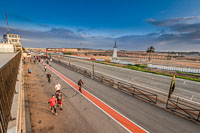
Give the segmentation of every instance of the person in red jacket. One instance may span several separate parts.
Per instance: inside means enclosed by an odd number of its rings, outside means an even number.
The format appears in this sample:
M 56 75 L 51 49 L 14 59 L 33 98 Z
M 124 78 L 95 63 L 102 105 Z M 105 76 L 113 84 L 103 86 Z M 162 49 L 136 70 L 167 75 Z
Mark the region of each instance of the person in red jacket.
M 57 97 L 56 99 L 54 95 L 53 94 L 51 98 L 50 98 L 48 103 L 50 104 L 49 108 L 51 108 L 51 112 L 56 114 L 54 115 L 57 115 L 56 109 Z

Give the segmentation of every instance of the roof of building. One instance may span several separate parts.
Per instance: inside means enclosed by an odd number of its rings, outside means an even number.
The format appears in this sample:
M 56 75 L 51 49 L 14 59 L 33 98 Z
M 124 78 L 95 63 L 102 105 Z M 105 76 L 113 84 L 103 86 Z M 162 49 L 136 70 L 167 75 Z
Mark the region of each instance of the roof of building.
M 16 57 L 14 56 L 18 53 L 0 53 L 0 69 L 2 67 L 14 57 Z

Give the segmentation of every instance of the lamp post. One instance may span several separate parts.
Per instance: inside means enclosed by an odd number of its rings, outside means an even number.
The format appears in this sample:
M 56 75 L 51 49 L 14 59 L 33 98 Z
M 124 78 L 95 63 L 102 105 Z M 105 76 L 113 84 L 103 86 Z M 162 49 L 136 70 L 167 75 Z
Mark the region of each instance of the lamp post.
M 82 51 L 82 46 L 81 45 L 84 43 L 80 42 L 80 43 L 81 53 Z

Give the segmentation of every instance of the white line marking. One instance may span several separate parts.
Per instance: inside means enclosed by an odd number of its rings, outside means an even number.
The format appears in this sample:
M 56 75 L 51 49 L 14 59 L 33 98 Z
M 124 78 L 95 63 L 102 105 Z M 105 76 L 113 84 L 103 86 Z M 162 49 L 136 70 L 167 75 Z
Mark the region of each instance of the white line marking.
M 98 106 L 85 96 L 82 94 L 67 82 L 56 73 L 51 70 L 53 73 L 54 73 L 65 82 L 70 86 L 84 97 L 87 99 L 93 104 L 101 110 L 112 119 L 124 128 L 129 132 L 131 133 L 131 131 L 127 128 L 124 126 L 119 122 L 115 119 L 102 109 Z M 145 129 L 134 122 L 122 114 L 120 113 L 116 110 L 101 100 L 92 94 L 83 88 L 81 89 L 84 89 L 84 91 L 85 91 L 100 101 L 106 105 L 110 108 L 117 112 L 118 113 L 122 116 L 129 120 L 129 121 L 133 123 L 148 133 L 150 132 L 146 130 Z M 57 71 L 52 67 L 51 68 L 53 69 L 57 72 L 61 74 L 62 76 L 67 77 L 65 76 L 59 72 Z M 75 84 L 77 84 L 75 82 L 68 78 L 67 79 L 69 80 Z

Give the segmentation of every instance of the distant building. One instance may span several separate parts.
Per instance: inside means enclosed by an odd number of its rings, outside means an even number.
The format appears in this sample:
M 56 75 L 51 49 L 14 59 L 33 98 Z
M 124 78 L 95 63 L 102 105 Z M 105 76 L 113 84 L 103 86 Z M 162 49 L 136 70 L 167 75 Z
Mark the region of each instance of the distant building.
M 78 52 L 78 49 L 76 48 L 47 48 L 47 51 L 51 53 L 62 52 L 64 53 L 69 52 L 74 53 Z
M 117 60 L 117 49 L 116 40 L 115 43 L 114 47 L 112 60 Z
M 2 45 L 4 45 L 0 47 L 8 48 L 7 47 L 11 48 L 11 44 L 13 47 L 13 51 L 15 52 L 21 50 L 22 50 L 22 46 L 20 36 L 21 35 L 8 33 L 3 35 L 3 40 L 1 44 Z

